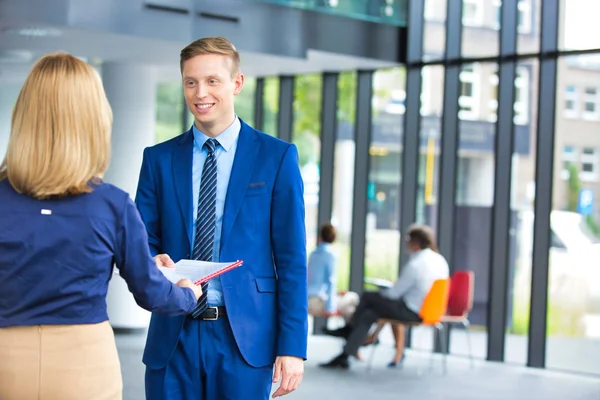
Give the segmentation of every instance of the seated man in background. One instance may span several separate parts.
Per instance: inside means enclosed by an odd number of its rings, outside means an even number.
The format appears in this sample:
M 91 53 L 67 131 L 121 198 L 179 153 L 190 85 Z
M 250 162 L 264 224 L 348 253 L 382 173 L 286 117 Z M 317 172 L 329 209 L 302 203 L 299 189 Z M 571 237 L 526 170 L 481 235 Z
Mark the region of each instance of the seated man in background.
M 409 260 L 402 270 L 398 279 L 392 288 L 378 292 L 366 292 L 361 298 L 356 311 L 347 325 L 337 330 L 325 330 L 326 334 L 346 338 L 347 342 L 342 353 L 326 364 L 321 364 L 322 367 L 330 368 L 334 367 L 349 368 L 349 356 L 357 357 L 359 347 L 365 342 L 372 324 L 381 318 L 392 319 L 403 322 L 421 322 L 419 312 L 425 298 L 435 280 L 449 278 L 449 267 L 443 256 L 438 253 L 433 231 L 427 226 L 415 225 L 410 228 L 406 235 L 407 248 L 411 253 Z M 397 348 L 402 349 L 404 338 L 404 325 L 400 325 L 397 334 Z

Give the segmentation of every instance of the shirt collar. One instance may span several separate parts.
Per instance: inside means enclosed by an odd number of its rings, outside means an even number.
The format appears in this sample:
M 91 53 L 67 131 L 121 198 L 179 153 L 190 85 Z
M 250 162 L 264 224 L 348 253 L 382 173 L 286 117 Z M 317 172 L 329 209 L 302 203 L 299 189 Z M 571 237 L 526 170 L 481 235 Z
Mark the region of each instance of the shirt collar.
M 229 151 L 238 138 L 241 127 L 241 124 L 239 119 L 236 114 L 234 120 L 231 125 L 214 139 L 217 139 L 220 145 L 225 151 Z M 210 137 L 198 130 L 194 123 L 193 128 L 194 141 L 196 145 L 200 149 L 202 149 L 204 144 Z

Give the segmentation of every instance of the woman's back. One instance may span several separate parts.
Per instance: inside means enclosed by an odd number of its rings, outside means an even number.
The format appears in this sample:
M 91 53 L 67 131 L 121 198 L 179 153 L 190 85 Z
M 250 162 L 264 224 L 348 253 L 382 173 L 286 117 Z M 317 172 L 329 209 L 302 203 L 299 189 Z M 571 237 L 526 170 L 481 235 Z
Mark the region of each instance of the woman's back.
M 128 194 L 109 184 L 100 184 L 90 193 L 49 200 L 39 200 L 17 193 L 7 180 L 0 181 L 0 264 L 0 327 L 20 325 L 97 323 L 108 319 L 105 299 L 117 248 L 119 231 L 128 199 Z

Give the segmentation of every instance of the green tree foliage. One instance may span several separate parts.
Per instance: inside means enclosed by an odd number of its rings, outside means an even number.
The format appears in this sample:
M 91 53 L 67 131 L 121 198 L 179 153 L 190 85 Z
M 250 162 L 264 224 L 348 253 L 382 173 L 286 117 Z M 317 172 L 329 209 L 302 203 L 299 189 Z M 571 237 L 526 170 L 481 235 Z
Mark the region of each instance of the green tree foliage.
M 569 173 L 568 183 L 567 200 L 567 211 L 577 212 L 577 208 L 580 190 L 581 190 L 581 182 L 579 176 L 579 171 L 577 167 L 574 163 L 569 163 L 567 168 Z
M 318 162 L 319 151 L 314 151 L 319 148 L 321 128 L 322 74 L 304 74 L 295 77 L 294 88 L 294 99 L 293 108 L 294 112 L 293 129 L 293 142 L 298 146 L 301 167 L 310 162 Z M 342 72 L 338 80 L 338 120 L 354 123 L 356 102 L 356 72 Z M 276 77 L 266 78 L 263 104 L 264 110 L 265 125 L 264 130 L 275 135 L 275 133 L 267 130 L 276 126 L 275 120 L 278 113 L 279 93 L 279 85 Z
M 250 125 L 254 125 L 255 90 L 256 86 L 256 78 L 246 77 L 244 85 L 241 92 L 235 99 L 235 111 L 238 116 L 243 120 Z
M 156 104 L 156 139 L 157 143 L 167 140 L 183 132 L 184 128 L 182 125 L 182 115 L 184 104 L 184 100 L 182 88 L 180 82 L 170 82 L 168 83 L 160 83 L 157 85 Z

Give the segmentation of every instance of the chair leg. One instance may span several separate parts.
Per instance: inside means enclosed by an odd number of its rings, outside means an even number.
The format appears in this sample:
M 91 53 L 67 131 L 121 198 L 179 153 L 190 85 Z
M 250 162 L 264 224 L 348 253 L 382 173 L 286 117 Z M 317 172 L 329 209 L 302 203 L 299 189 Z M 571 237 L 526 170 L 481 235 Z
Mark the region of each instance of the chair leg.
M 433 372 L 433 368 L 435 351 L 435 345 L 434 347 L 431 351 L 429 361 L 429 369 L 430 373 Z M 434 336 L 434 340 L 435 339 L 439 340 L 439 326 L 437 325 L 431 325 Z
M 377 342 L 375 342 L 371 344 L 372 348 L 367 364 L 367 371 L 368 373 L 371 369 L 374 358 L 375 353 L 376 349 L 378 346 Z
M 468 351 L 470 362 L 470 367 L 474 369 L 474 361 L 472 351 L 471 336 L 470 329 L 470 325 L 469 321 L 466 319 L 462 321 L 462 324 L 466 332 L 467 341 L 468 347 Z
M 423 357 L 417 357 L 417 374 L 419 377 L 422 373 L 422 366 L 423 360 L 420 359 Z M 420 345 L 423 339 L 422 338 L 423 335 L 417 335 L 416 334 L 417 338 L 414 349 L 418 349 L 421 347 Z M 411 331 L 412 337 L 411 342 L 415 342 L 414 340 L 415 334 L 414 336 L 415 330 Z
M 440 345 L 440 349 L 442 353 L 442 364 L 443 374 L 445 375 L 447 371 L 447 353 L 448 349 L 446 339 L 445 331 L 445 327 L 443 323 L 439 323 L 437 326 L 438 330 L 438 334 Z

